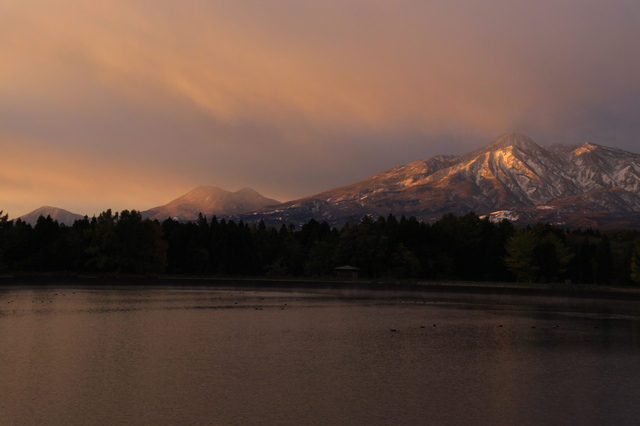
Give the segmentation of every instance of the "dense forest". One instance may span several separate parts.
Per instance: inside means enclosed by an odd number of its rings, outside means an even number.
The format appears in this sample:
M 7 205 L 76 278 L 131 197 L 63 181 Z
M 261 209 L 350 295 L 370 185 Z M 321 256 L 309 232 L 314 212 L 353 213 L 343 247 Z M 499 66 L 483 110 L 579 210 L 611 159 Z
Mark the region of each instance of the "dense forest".
M 140 212 L 126 210 L 115 214 L 108 210 L 96 217 L 79 220 L 67 227 L 48 217 L 40 217 L 34 227 L 20 220 L 10 220 L 0 212 L 0 273 L 47 273 L 213 276 L 330 277 L 337 266 L 350 265 L 360 268 L 360 277 L 372 279 L 513 281 L 555 283 L 628 285 L 640 282 L 640 232 L 631 230 L 602 233 L 597 230 L 565 229 L 547 223 L 518 229 L 506 220 L 495 224 L 472 213 L 461 216 L 447 214 L 433 224 L 419 222 L 415 218 L 367 217 L 338 229 L 312 219 L 299 229 L 290 224 L 276 228 L 263 225 L 206 218 L 201 215 L 197 221 L 184 223 L 169 219 L 163 222 L 143 220 Z

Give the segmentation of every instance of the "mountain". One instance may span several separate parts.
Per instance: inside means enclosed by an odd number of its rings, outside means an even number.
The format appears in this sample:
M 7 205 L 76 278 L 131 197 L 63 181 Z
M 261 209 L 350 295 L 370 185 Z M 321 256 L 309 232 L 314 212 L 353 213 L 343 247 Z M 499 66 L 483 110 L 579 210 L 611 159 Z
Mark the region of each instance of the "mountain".
M 165 205 L 156 207 L 141 213 L 144 218 L 158 219 L 162 221 L 170 217 L 182 221 L 197 220 L 200 212 L 210 219 L 213 215 L 222 216 L 233 215 L 258 209 L 265 206 L 280 204 L 277 200 L 267 198 L 250 188 L 244 188 L 236 192 L 231 192 L 212 186 L 200 186 Z
M 287 223 L 302 224 L 313 218 L 338 227 L 351 220 L 359 220 L 363 215 L 386 216 L 390 214 L 412 216 L 424 221 L 434 221 L 447 213 L 464 214 L 471 211 L 497 219 L 508 216 L 516 221 L 529 222 L 551 218 L 553 223 L 572 225 L 592 216 L 591 227 L 620 223 L 631 226 L 640 225 L 640 155 L 590 143 L 575 146 L 555 144 L 545 149 L 526 136 L 514 133 L 503 134 L 486 146 L 461 156 L 437 156 L 391 169 L 359 182 L 311 196 L 237 216 L 238 219 L 256 221 L 261 219 L 270 224 Z
M 29 213 L 19 217 L 21 220 L 34 226 L 40 216 L 46 217 L 49 216 L 60 224 L 64 224 L 70 227 L 77 220 L 82 220 L 84 216 L 59 208 L 47 206 L 43 206 Z

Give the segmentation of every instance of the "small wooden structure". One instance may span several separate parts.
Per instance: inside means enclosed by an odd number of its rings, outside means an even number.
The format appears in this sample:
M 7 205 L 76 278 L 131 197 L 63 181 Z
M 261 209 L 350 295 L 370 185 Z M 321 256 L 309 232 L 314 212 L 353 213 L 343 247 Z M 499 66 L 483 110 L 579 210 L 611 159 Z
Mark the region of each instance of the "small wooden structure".
M 352 279 L 357 279 L 360 269 L 356 267 L 348 265 L 343 265 L 345 266 L 336 267 L 335 269 L 337 277 L 341 278 Z

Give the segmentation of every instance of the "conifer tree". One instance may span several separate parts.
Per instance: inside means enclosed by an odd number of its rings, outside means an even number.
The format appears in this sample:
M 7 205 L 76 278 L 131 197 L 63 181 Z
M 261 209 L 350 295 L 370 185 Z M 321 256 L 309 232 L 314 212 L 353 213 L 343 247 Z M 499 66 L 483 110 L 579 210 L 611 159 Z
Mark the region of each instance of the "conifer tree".
M 518 231 L 507 241 L 505 263 L 510 272 L 514 274 L 518 281 L 533 282 L 536 278 L 540 268 L 534 263 L 534 251 L 536 247 L 536 239 L 533 232 L 522 229 Z
M 632 253 L 631 264 L 631 278 L 635 283 L 640 284 L 640 239 L 636 239 L 633 249 Z

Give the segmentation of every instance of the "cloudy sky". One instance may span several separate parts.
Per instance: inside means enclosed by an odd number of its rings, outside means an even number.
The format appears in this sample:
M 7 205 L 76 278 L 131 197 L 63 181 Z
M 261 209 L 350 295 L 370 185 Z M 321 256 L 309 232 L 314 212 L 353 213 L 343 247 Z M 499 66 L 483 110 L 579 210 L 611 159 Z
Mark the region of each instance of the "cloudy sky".
M 13 218 L 47 204 L 91 216 L 109 208 L 142 210 L 166 203 L 199 185 L 212 185 L 234 191 L 249 185 L 268 197 L 286 201 L 357 181 L 390 168 L 438 154 L 461 154 L 484 145 L 501 134 L 513 131 L 527 134 L 540 144 L 593 142 L 640 153 L 640 3 L 636 0 L 303 0 L 181 0 L 111 0 L 104 2 L 77 0 L 0 0 L 0 209 Z

